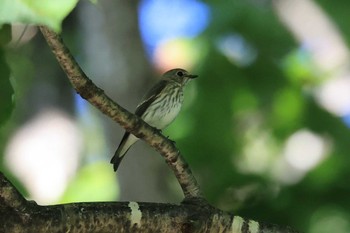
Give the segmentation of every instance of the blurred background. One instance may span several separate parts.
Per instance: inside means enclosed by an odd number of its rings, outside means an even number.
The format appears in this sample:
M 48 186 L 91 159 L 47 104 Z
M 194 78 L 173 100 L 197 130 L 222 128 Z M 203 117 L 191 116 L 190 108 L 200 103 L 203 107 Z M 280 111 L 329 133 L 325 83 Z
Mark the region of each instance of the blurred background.
M 187 86 L 184 106 L 176 121 L 162 132 L 174 141 L 188 162 L 200 184 L 205 196 L 212 205 L 235 214 L 260 221 L 292 226 L 300 231 L 313 233 L 350 232 L 350 101 L 349 4 L 347 0 L 243 0 L 227 1 L 167 0 L 115 1 L 101 0 L 94 4 L 88 1 L 80 1 L 75 9 L 63 22 L 62 37 L 88 76 L 114 100 L 132 112 L 145 92 L 155 83 L 163 72 L 172 68 L 181 67 L 201 76 Z M 75 93 L 40 33 L 36 27 L 16 24 L 12 28 L 12 40 L 0 54 L 1 94 L 0 169 L 20 190 L 26 197 L 42 205 L 83 201 L 115 201 L 180 202 L 183 197 L 180 187 L 161 156 L 145 143 L 141 141 L 131 148 L 116 174 L 109 162 L 125 130 L 92 107 Z

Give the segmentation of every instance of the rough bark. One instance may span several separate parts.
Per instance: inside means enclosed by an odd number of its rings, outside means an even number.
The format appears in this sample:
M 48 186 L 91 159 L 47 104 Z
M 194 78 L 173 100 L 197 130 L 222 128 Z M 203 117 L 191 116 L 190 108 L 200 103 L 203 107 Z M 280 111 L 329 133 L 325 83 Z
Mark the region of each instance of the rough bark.
M 23 233 L 28 232 L 34 232 L 38 233 L 45 232 L 68 232 L 72 233 L 79 232 L 101 232 L 105 233 L 112 232 L 220 232 L 243 233 L 275 233 L 279 232 L 288 233 L 295 233 L 298 232 L 288 227 L 283 228 L 276 225 L 260 223 L 224 212 L 212 207 L 202 200 L 184 202 L 180 204 L 170 204 L 126 202 L 110 202 L 76 203 L 47 206 L 39 206 L 34 202 L 25 200 L 16 189 L 6 178 L 1 172 L 0 174 L 0 232 L 19 232 Z

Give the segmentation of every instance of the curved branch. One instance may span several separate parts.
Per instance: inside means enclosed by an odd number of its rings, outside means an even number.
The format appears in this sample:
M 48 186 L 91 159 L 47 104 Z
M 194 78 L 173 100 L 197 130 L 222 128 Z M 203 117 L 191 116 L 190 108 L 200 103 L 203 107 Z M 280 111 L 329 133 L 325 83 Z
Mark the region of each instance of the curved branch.
M 132 202 L 107 202 L 85 203 L 77 203 L 47 206 L 39 206 L 35 202 L 27 201 L 23 198 L 12 184 L 8 181 L 4 175 L 0 172 L 0 232 L 35 232 L 39 233 L 44 232 L 105 232 L 205 232 L 258 233 L 296 233 L 298 232 L 288 227 L 284 228 L 276 225 L 260 223 L 224 212 L 205 204 L 199 205 L 191 203 L 183 203 L 179 205 L 171 204 L 167 204 Z
M 197 182 L 183 157 L 181 155 L 179 151 L 171 141 L 141 119 L 120 106 L 107 96 L 102 89 L 98 88 L 87 76 L 80 67 L 64 43 L 61 37 L 50 29 L 44 26 L 40 26 L 40 29 L 46 40 L 74 88 L 81 96 L 103 113 L 108 116 L 128 131 L 147 142 L 147 143 L 153 147 L 165 158 L 166 162 L 173 171 L 179 183 L 186 198 L 196 198 L 201 197 L 201 194 L 199 186 Z

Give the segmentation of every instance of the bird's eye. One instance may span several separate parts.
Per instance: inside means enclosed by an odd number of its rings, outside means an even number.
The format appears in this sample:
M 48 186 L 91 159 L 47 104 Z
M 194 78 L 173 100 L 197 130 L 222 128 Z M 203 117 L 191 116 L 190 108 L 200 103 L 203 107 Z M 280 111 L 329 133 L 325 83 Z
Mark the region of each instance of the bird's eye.
M 175 74 L 177 74 L 177 76 L 181 77 L 185 74 L 181 71 L 179 71 Z

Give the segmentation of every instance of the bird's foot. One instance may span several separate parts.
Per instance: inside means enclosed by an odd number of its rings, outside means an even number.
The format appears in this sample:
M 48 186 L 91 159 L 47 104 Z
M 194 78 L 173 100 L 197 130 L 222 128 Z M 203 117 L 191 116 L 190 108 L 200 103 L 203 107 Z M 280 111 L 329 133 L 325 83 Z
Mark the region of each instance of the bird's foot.
M 175 141 L 170 139 L 169 136 L 166 136 L 166 138 L 172 142 L 173 144 L 177 144 L 176 143 Z M 155 130 L 162 134 L 163 134 L 162 130 L 154 127 Z
M 162 134 L 162 130 L 155 127 L 154 128 L 155 130 L 161 134 Z
M 176 143 L 177 142 L 169 138 L 169 136 L 166 136 L 169 141 L 171 141 L 175 146 Z

